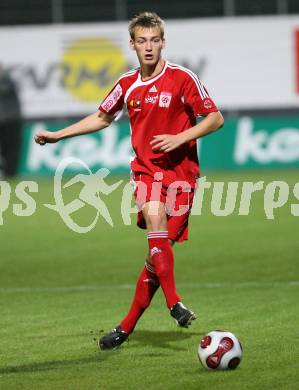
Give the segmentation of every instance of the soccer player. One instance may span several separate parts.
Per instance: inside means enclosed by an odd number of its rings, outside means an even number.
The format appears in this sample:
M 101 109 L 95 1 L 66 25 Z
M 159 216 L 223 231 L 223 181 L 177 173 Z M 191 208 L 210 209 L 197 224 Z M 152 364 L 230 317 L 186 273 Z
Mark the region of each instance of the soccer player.
M 174 271 L 174 259 L 172 247 L 174 243 L 188 240 L 188 221 L 199 171 L 196 143 L 196 139 L 204 136 L 222 127 L 224 122 L 223 118 L 204 86 L 195 74 L 184 67 L 170 63 L 161 56 L 165 44 L 164 33 L 164 23 L 156 13 L 144 12 L 133 18 L 129 24 L 130 42 L 131 48 L 135 51 L 141 66 L 124 74 L 120 77 L 99 107 L 97 112 L 70 126 L 56 132 L 39 131 L 35 137 L 36 142 L 42 145 L 70 137 L 94 132 L 105 128 L 116 118 L 126 105 L 132 130 L 132 145 L 135 155 L 131 163 L 132 177 L 135 187 L 135 196 L 139 210 L 137 223 L 139 227 L 146 228 L 149 250 L 144 267 L 138 279 L 132 304 L 128 313 L 114 329 L 99 340 L 99 346 L 102 350 L 118 348 L 133 331 L 139 318 L 150 303 L 157 289 L 161 286 L 170 314 L 180 327 L 187 327 L 196 318 L 193 311 L 184 306 L 176 289 Z M 198 116 L 204 117 L 199 123 L 195 123 Z

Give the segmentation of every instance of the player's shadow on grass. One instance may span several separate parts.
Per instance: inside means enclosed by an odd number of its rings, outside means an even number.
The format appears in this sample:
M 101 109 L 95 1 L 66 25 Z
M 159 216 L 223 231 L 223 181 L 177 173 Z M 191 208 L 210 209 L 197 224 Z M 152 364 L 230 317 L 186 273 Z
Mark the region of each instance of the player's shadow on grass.
M 177 343 L 195 336 L 200 340 L 202 335 L 201 333 L 197 333 L 179 330 L 175 331 L 159 331 L 141 330 L 137 330 L 130 336 L 130 340 L 133 348 L 133 342 L 142 345 L 140 346 L 150 345 L 154 347 L 168 349 L 175 351 L 183 351 L 187 349 Z
M 102 353 L 98 353 L 92 356 L 69 360 L 63 360 L 40 362 L 35 362 L 30 364 L 18 365 L 14 366 L 12 365 L 4 367 L 0 367 L 0 375 L 16 373 L 16 374 L 21 373 L 28 373 L 46 371 L 62 369 L 66 367 L 73 367 L 77 365 L 80 366 L 85 364 L 98 363 L 107 359 L 110 356 L 107 352 L 106 354 Z
M 114 352 L 97 353 L 92 356 L 84 357 L 76 359 L 63 360 L 40 362 L 34 362 L 29 364 L 17 365 L 11 365 L 4 367 L 0 367 L 0 375 L 16 373 L 23 373 L 38 372 L 62 369 L 66 367 L 95 363 L 99 363 L 108 359 L 117 352 L 121 354 L 122 348 L 129 348 L 140 347 L 148 345 L 161 349 L 167 349 L 175 351 L 184 351 L 188 348 L 178 345 L 178 343 L 195 336 L 199 341 L 204 333 L 198 333 L 179 330 L 175 331 L 160 331 L 140 330 L 136 330 L 130 337 L 129 345 L 124 344 L 121 348 Z M 160 354 L 155 354 L 155 356 L 163 356 Z

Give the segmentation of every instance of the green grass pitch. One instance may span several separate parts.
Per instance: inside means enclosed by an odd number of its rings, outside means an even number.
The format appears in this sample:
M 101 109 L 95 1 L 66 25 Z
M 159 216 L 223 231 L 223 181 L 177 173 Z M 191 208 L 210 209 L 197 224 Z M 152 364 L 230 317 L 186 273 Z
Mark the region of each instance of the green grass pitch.
M 178 329 L 168 313 L 161 290 L 156 294 L 151 306 L 141 319 L 129 340 L 119 350 L 111 352 L 99 352 L 94 339 L 115 326 L 126 313 L 131 301 L 136 279 L 143 266 L 147 245 L 144 232 L 135 227 L 135 216 L 133 226 L 123 226 L 120 214 L 120 190 L 105 199 L 114 221 L 113 229 L 101 219 L 90 233 L 80 235 L 66 227 L 58 214 L 42 206 L 42 203 L 53 203 L 53 183 L 51 178 L 39 180 L 39 192 L 32 194 L 37 203 L 36 213 L 30 217 L 18 217 L 13 214 L 13 203 L 21 203 L 13 194 L 8 211 L 3 213 L 3 224 L 0 228 L 0 386 L 2 390 L 85 389 L 237 389 L 285 390 L 298 388 L 299 372 L 299 316 L 298 301 L 299 218 L 291 215 L 291 203 L 299 203 L 291 193 L 288 203 L 274 211 L 275 220 L 266 220 L 263 208 L 263 192 L 253 194 L 250 216 L 238 216 L 237 210 L 228 217 L 216 217 L 211 213 L 208 196 L 204 201 L 202 216 L 191 216 L 189 242 L 175 246 L 177 285 L 185 303 L 195 311 L 198 318 L 189 329 Z M 201 366 L 197 357 L 197 346 L 202 336 L 213 329 L 225 329 L 233 332 L 240 338 L 244 348 L 243 360 L 238 370 L 227 372 L 207 372 Z M 272 171 L 268 172 L 209 173 L 206 178 L 211 181 L 274 180 L 285 180 L 292 188 L 299 179 L 297 171 Z M 91 207 L 85 206 L 76 214 L 77 222 L 89 224 L 95 212 Z M 79 186 L 75 185 L 66 193 L 70 200 L 77 197 Z M 16 184 L 20 179 L 10 182 L 13 192 Z

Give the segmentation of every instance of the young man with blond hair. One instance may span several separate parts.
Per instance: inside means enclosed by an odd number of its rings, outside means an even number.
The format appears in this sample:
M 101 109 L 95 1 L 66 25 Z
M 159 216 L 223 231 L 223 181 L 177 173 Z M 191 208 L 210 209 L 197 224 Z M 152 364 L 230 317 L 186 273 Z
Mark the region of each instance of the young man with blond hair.
M 135 185 L 135 196 L 139 210 L 137 223 L 139 227 L 146 228 L 149 250 L 144 268 L 139 276 L 131 308 L 125 318 L 109 333 L 99 340 L 99 346 L 102 350 L 118 348 L 133 331 L 139 318 L 150 303 L 157 289 L 161 286 L 171 315 L 180 327 L 187 327 L 196 318 L 194 313 L 183 305 L 176 289 L 174 271 L 174 260 L 172 247 L 175 242 L 181 242 L 188 239 L 188 221 L 199 171 L 197 154 L 196 139 L 204 136 L 222 127 L 224 122 L 223 118 L 204 86 L 195 74 L 188 69 L 168 62 L 160 55 L 165 45 L 164 32 L 164 23 L 156 13 L 144 12 L 132 19 L 129 25 L 130 45 L 138 57 L 140 67 L 122 75 L 99 107 L 97 112 L 70 126 L 55 133 L 44 131 L 37 133 L 35 138 L 36 142 L 42 145 L 70 137 L 94 132 L 105 128 L 115 119 L 126 105 L 132 130 L 132 145 L 135 155 L 131 162 L 132 178 Z M 195 123 L 198 116 L 204 117 L 199 123 Z

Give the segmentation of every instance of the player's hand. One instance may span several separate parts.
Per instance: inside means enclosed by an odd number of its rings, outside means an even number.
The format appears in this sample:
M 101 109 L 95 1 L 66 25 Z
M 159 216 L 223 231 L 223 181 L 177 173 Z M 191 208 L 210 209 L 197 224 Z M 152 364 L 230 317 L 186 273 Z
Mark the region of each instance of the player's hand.
M 34 138 L 36 143 L 37 143 L 40 145 L 44 145 L 47 143 L 54 143 L 58 141 L 57 136 L 58 135 L 54 132 L 44 131 L 41 131 L 37 132 Z
M 183 144 L 185 142 L 181 134 L 174 135 L 168 134 L 164 134 L 162 135 L 157 135 L 153 137 L 152 141 L 150 141 L 150 145 L 152 146 L 152 150 L 155 151 L 165 152 L 169 152 L 177 148 Z

